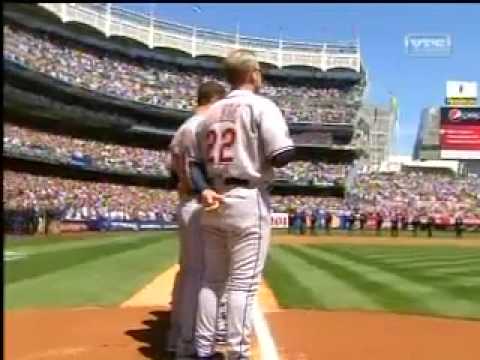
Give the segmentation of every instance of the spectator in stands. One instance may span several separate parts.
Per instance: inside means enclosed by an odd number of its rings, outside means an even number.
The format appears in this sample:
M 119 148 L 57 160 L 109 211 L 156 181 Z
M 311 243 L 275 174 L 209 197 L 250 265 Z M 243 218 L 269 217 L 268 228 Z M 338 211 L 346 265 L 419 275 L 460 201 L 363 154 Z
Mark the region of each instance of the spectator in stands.
M 399 216 L 396 214 L 391 217 L 391 236 L 394 237 L 398 237 L 399 233 Z
M 367 222 L 367 215 L 363 212 L 361 212 L 360 215 L 359 222 L 360 226 L 360 230 L 362 230 L 363 231 Z
M 428 216 L 427 227 L 427 234 L 429 238 L 431 238 L 433 234 L 432 232 L 435 225 L 435 218 L 431 215 Z
M 462 237 L 463 229 L 463 219 L 461 215 L 462 214 L 457 214 L 457 215 L 455 218 L 455 231 L 457 239 Z
M 379 236 L 381 235 L 381 231 L 383 224 L 383 214 L 382 216 L 381 212 L 377 212 L 376 217 L 376 232 L 377 236 Z
M 328 235 L 330 234 L 330 230 L 332 225 L 332 215 L 330 211 L 326 211 L 325 216 L 325 226 L 326 234 Z
M 354 214 L 350 209 L 347 214 L 347 226 L 349 231 L 353 231 L 355 222 L 355 216 Z
M 317 231 L 316 233 L 317 225 L 317 220 L 318 222 L 317 216 L 315 212 L 312 212 L 310 215 L 310 235 L 316 235 Z
M 307 224 L 307 215 L 305 210 L 301 210 L 299 214 L 300 224 L 300 233 L 301 235 L 305 235 L 306 234 Z
M 420 226 L 420 219 L 418 214 L 415 214 L 412 219 L 411 224 L 412 222 L 412 228 L 414 236 L 417 237 L 418 235 L 418 229 Z
M 294 227 L 295 213 L 291 208 L 288 213 L 288 233 L 290 234 L 294 233 Z

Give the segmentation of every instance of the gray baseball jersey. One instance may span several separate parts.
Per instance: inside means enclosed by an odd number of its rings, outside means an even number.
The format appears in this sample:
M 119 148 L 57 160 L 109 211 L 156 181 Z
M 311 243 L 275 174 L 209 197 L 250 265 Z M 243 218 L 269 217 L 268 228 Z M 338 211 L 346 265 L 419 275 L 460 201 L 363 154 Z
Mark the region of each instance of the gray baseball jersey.
M 178 189 L 180 200 L 177 210 L 177 216 L 179 228 L 180 250 L 179 262 L 181 267 L 175 279 L 172 297 L 171 326 L 168 337 L 167 345 L 170 350 L 175 350 L 179 356 L 186 356 L 195 353 L 194 342 L 195 318 L 197 310 L 197 299 L 201 284 L 201 277 L 204 267 L 203 254 L 204 250 L 200 235 L 200 205 L 196 199 L 191 193 L 191 184 L 189 180 L 188 160 L 191 156 L 190 149 L 194 146 L 196 126 L 204 119 L 200 116 L 196 115 L 189 119 L 178 129 L 170 145 L 172 159 L 171 166 L 178 176 Z
M 212 180 L 213 186 L 224 195 L 225 201 L 216 211 L 202 212 L 201 223 L 201 231 L 205 246 L 205 270 L 199 297 L 196 328 L 196 349 L 199 356 L 209 356 L 214 352 L 215 332 L 215 322 L 218 316 L 218 302 L 225 295 L 227 299 L 227 340 L 229 347 L 228 359 L 242 360 L 249 359 L 252 303 L 257 292 L 266 257 L 270 239 L 270 219 L 269 196 L 265 186 L 273 179 L 273 169 L 269 161 L 273 156 L 294 147 L 286 123 L 279 109 L 273 102 L 249 91 L 234 90 L 224 99 L 212 106 L 197 130 L 197 146 L 195 155 L 197 160 L 205 163 L 208 178 Z M 250 181 L 251 185 L 247 187 L 222 185 L 223 179 L 234 178 Z
M 188 195 L 191 191 L 191 184 L 189 174 L 189 170 L 188 161 L 194 157 L 197 146 L 196 145 L 196 139 L 195 135 L 198 126 L 204 118 L 199 115 L 194 115 L 182 124 L 174 136 L 171 142 L 170 147 L 171 156 L 172 156 L 171 166 L 178 176 L 179 180 L 178 189 L 181 196 Z
M 206 120 L 199 125 L 197 133 L 197 146 L 194 157 L 206 165 L 208 176 L 213 179 L 238 178 L 250 181 L 255 184 L 269 183 L 273 178 L 273 168 L 268 160 L 280 152 L 293 148 L 293 143 L 290 137 L 287 125 L 279 108 L 270 100 L 246 90 L 234 90 L 224 99 L 219 101 L 210 108 L 206 116 Z

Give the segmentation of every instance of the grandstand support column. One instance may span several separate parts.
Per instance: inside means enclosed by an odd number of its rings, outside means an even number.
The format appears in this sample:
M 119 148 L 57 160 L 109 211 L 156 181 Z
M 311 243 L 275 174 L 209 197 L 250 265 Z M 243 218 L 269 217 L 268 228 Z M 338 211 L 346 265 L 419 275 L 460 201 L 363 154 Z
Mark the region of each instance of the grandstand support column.
M 197 30 L 196 25 L 193 29 L 192 40 L 192 44 L 191 53 L 193 58 L 197 57 L 196 56 L 196 51 L 197 53 L 196 47 L 197 39 L 196 41 Z
M 107 38 L 110 37 L 111 19 L 111 9 L 112 3 L 107 3 L 106 12 L 106 14 L 105 19 L 106 17 L 105 26 L 105 34 Z
M 327 68 L 327 52 L 326 43 L 324 43 L 322 47 L 323 49 L 322 48 L 321 62 L 321 66 L 320 66 L 322 70 L 326 70 Z
M 150 18 L 149 35 L 148 45 L 151 50 L 154 46 L 154 22 L 153 13 Z
M 280 36 L 279 43 L 278 53 L 277 64 L 278 68 L 280 68 L 281 69 L 283 65 L 283 41 L 281 37 Z
M 67 20 L 67 3 L 61 3 L 61 19 L 63 23 L 64 21 L 64 24 Z

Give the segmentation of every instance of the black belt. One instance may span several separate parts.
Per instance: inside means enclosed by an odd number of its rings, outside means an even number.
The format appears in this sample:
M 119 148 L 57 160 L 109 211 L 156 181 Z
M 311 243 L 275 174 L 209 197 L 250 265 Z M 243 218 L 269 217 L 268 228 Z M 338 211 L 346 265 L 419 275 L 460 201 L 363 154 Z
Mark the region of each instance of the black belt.
M 234 178 L 228 178 L 224 179 L 224 184 L 228 186 L 236 186 L 249 187 L 250 185 L 250 181 L 244 179 Z
M 247 187 L 251 187 L 251 182 L 248 180 L 237 178 L 232 177 L 230 178 L 226 178 L 222 180 L 224 186 L 232 186 Z M 216 182 L 212 180 L 214 179 L 209 179 L 209 181 L 208 182 L 213 185 Z

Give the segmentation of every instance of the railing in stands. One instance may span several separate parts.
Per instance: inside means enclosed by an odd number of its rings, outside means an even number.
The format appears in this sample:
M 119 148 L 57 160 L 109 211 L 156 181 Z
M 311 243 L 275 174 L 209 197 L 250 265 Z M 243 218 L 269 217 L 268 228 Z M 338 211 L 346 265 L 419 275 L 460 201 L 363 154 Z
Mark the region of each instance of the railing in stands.
M 325 71 L 337 68 L 343 68 L 359 72 L 361 67 L 360 46 L 357 40 L 340 42 L 310 43 L 242 36 L 238 34 L 227 33 L 183 25 L 152 18 L 108 3 L 37 3 L 42 7 L 57 15 L 64 23 L 73 21 L 89 25 L 107 36 L 121 36 L 134 39 L 144 44 L 150 48 L 160 47 L 177 49 L 189 54 L 193 57 L 204 56 L 224 57 L 232 50 L 238 48 L 245 48 L 255 51 L 260 62 L 272 64 L 280 68 L 287 66 L 309 66 Z

